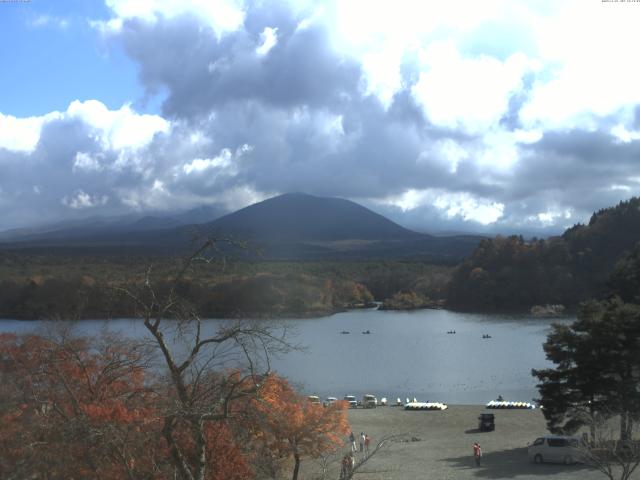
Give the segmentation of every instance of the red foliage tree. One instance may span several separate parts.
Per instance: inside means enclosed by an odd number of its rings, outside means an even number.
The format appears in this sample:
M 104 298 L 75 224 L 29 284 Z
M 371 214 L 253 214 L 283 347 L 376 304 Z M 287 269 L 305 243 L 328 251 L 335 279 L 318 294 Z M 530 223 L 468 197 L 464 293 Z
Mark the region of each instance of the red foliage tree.
M 64 336 L 54 339 L 32 335 L 22 337 L 5 334 L 0 336 L 0 415 L 3 427 L 0 431 L 0 441 L 5 447 L 0 453 L 0 478 L 38 478 L 46 471 L 49 478 L 96 478 L 99 474 L 100 478 L 156 478 L 157 470 L 153 456 L 157 454 L 157 448 L 148 448 L 149 432 L 157 429 L 153 393 L 145 384 L 144 361 L 146 356 L 141 348 L 111 338 L 105 338 L 98 344 L 91 345 L 87 339 Z
M 260 397 L 252 402 L 258 415 L 258 423 L 255 440 L 265 446 L 279 458 L 294 458 L 293 480 L 297 480 L 303 456 L 315 458 L 342 445 L 345 437 L 350 430 L 347 415 L 347 403 L 341 401 L 325 406 L 311 403 L 307 398 L 297 393 L 284 378 L 271 374 L 265 380 L 260 392 Z

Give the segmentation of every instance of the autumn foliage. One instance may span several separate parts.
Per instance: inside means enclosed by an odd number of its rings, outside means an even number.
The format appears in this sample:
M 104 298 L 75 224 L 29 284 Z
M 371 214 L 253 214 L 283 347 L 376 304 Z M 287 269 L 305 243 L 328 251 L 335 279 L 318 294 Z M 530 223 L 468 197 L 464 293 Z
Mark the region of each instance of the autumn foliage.
M 255 410 L 260 413 L 256 435 L 256 441 L 263 442 L 269 451 L 280 458 L 294 458 L 294 470 L 293 479 L 297 478 L 302 457 L 317 457 L 342 445 L 345 437 L 350 430 L 347 417 L 347 402 L 340 401 L 327 406 L 312 403 L 305 397 L 295 392 L 286 380 L 275 376 L 271 376 L 265 381 L 260 397 L 254 400 Z
M 145 347 L 107 336 L 97 340 L 61 335 L 51 338 L 2 334 L 0 340 L 0 479 L 148 479 L 181 478 L 165 436 L 167 421 L 171 421 L 172 439 L 189 462 L 197 462 L 191 418 L 175 411 L 176 393 L 172 383 L 151 368 L 150 353 Z M 206 452 L 205 480 L 236 480 L 254 478 L 265 457 L 282 464 L 293 457 L 298 466 L 302 457 L 312 457 L 341 443 L 348 429 L 345 406 L 337 405 L 326 408 L 311 404 L 293 390 L 285 380 L 274 375 L 263 377 L 254 394 L 242 397 L 230 404 L 224 418 L 205 422 L 202 429 Z M 256 380 L 241 378 L 239 372 L 219 372 L 211 372 L 199 379 L 198 390 L 214 392 L 230 384 L 247 388 L 242 383 Z
M 45 471 L 49 478 L 94 478 L 99 471 L 100 478 L 155 478 L 152 455 L 157 449 L 148 449 L 144 445 L 154 427 L 155 407 L 155 394 L 144 384 L 145 375 L 142 351 L 107 337 L 101 344 L 90 345 L 87 339 L 69 338 L 47 339 L 37 336 L 20 337 L 6 334 L 0 336 L 0 371 L 2 388 L 0 392 L 0 442 L 5 446 L 0 453 L 0 478 L 38 478 Z

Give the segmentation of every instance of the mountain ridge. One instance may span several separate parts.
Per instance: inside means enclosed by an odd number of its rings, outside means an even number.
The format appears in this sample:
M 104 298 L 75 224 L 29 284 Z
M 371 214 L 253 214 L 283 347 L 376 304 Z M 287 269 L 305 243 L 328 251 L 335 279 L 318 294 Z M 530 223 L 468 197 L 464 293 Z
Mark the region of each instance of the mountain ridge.
M 160 251 L 173 254 L 188 251 L 198 237 L 230 237 L 248 242 L 267 259 L 322 259 L 333 258 L 346 259 L 369 258 L 429 258 L 456 261 L 470 253 L 482 237 L 469 236 L 437 237 L 410 230 L 363 206 L 349 200 L 331 197 L 321 197 L 300 193 L 287 193 L 259 202 L 206 223 L 181 225 L 163 228 L 148 229 L 132 227 L 85 232 L 59 232 L 0 244 L 1 249 L 64 249 L 69 252 L 75 249 L 101 251 L 123 249 L 131 251 Z M 156 220 L 142 218 L 137 221 L 157 226 Z

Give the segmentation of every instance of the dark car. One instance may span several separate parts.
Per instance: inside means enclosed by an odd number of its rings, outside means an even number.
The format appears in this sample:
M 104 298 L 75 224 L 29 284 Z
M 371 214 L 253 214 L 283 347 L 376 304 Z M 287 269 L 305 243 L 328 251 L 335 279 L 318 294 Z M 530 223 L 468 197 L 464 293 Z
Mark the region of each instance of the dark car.
M 479 417 L 478 416 L 479 423 L 478 427 L 480 431 L 491 431 L 495 430 L 495 418 L 494 414 L 490 413 L 481 413 Z

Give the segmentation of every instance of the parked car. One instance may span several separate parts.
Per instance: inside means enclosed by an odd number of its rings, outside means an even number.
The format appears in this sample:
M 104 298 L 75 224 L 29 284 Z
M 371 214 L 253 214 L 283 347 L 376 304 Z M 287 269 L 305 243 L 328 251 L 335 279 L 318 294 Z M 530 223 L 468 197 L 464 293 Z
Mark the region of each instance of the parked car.
M 349 395 L 345 395 L 344 398 L 344 400 L 348 402 L 349 406 L 349 408 L 357 408 L 358 404 L 358 403 L 355 396 Z
M 548 435 L 537 438 L 528 448 L 528 456 L 530 460 L 536 463 L 550 462 L 555 463 L 574 464 L 582 461 L 583 456 L 580 450 L 580 439 L 576 437 L 553 435 Z
M 325 406 L 329 406 L 336 402 L 337 400 L 337 398 L 335 397 L 327 397 L 324 403 Z
M 308 400 L 313 404 L 321 404 L 320 398 L 318 396 L 314 395 L 310 395 L 309 397 L 308 395 Z
M 377 406 L 377 398 L 373 395 L 369 394 L 365 394 L 363 397 L 362 402 L 362 406 L 365 408 L 376 408 Z
M 494 414 L 490 413 L 481 413 L 478 418 L 479 423 L 478 427 L 481 432 L 488 431 L 495 431 L 495 418 Z

